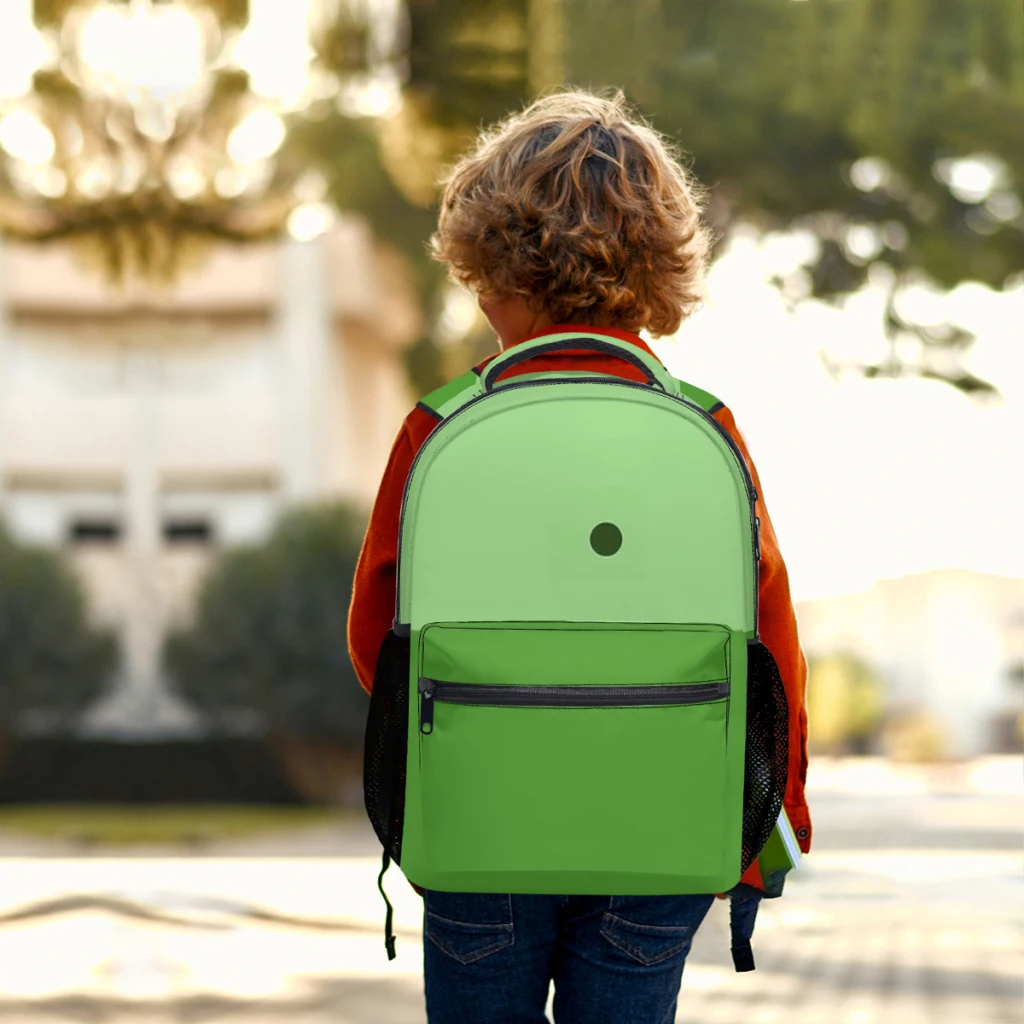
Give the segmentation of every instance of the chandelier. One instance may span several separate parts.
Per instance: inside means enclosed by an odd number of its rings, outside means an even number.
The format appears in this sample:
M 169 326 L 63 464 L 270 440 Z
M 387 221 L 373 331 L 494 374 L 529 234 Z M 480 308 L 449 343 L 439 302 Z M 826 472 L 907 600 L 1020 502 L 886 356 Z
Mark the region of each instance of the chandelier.
M 390 61 L 401 10 L 396 0 L 121 0 L 4 0 L 0 8 L 0 232 L 24 241 L 63 241 L 116 282 L 132 276 L 167 282 L 192 263 L 215 241 L 250 242 L 289 232 L 296 238 L 313 238 L 333 219 L 324 178 L 288 151 L 288 128 L 296 119 L 316 117 L 325 104 L 350 116 L 375 116 L 401 105 L 401 81 Z M 345 60 L 328 67 L 317 59 L 317 42 L 344 43 Z

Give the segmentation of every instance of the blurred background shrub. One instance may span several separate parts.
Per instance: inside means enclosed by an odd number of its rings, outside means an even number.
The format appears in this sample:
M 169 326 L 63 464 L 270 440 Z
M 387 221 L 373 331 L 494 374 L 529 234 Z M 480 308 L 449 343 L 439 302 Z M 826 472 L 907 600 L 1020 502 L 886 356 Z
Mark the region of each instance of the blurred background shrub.
M 882 723 L 884 688 L 878 673 L 853 652 L 844 651 L 808 659 L 807 706 L 809 722 L 809 742 L 812 752 L 833 755 L 874 753 Z
M 883 732 L 884 753 L 896 762 L 939 762 L 948 758 L 951 752 L 948 733 L 939 717 L 923 707 L 894 708 L 887 717 Z
M 295 510 L 283 517 L 266 544 L 225 552 L 213 564 L 199 593 L 193 624 L 168 636 L 165 659 L 177 692 L 200 710 L 210 731 L 224 735 L 264 733 L 282 758 L 292 784 L 311 801 L 351 800 L 352 781 L 361 771 L 362 739 L 368 700 L 354 673 L 347 651 L 346 626 L 354 572 L 365 524 L 362 514 L 337 503 Z
M 87 621 L 85 597 L 77 577 L 57 552 L 16 544 L 0 522 L 0 738 L 15 733 L 59 733 L 73 730 L 82 711 L 104 693 L 117 660 L 117 645 L 113 632 L 95 628 Z

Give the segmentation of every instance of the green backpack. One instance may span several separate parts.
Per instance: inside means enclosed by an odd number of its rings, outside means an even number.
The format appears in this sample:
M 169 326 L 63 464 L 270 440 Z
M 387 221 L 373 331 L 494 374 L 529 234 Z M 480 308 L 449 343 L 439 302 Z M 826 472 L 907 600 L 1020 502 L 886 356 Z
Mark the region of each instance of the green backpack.
M 722 403 L 670 375 L 658 360 L 626 342 L 568 332 L 522 343 L 429 395 L 419 405 L 439 420 L 413 461 L 402 500 L 396 618 L 379 654 L 367 725 L 364 773 L 366 807 L 385 854 L 416 885 L 441 891 L 619 895 L 723 893 L 734 886 L 773 833 L 786 784 L 788 714 L 779 671 L 757 634 L 759 531 L 753 483 L 735 441 L 710 415 Z M 626 360 L 644 372 L 646 383 L 576 370 L 498 376 L 528 358 L 565 349 L 588 349 Z M 395 955 L 389 904 L 386 948 Z

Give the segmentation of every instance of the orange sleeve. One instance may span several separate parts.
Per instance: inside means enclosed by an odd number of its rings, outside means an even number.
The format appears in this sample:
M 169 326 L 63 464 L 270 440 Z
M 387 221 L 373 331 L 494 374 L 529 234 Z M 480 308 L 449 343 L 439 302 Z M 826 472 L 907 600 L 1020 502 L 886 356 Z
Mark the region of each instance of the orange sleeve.
M 802 851 L 809 852 L 811 839 L 811 823 L 804 790 L 807 770 L 806 660 L 800 644 L 794 607 L 791 599 L 788 575 L 765 503 L 762 486 L 755 467 L 730 410 L 724 407 L 714 414 L 715 418 L 733 437 L 745 459 L 757 492 L 756 512 L 761 524 L 761 561 L 759 567 L 759 604 L 758 625 L 761 638 L 776 660 L 785 686 L 789 709 L 789 749 L 788 782 L 784 805 Z
M 415 453 L 407 422 L 394 441 L 370 517 L 355 571 L 347 625 L 348 648 L 352 663 L 361 684 L 367 692 L 371 692 L 380 647 L 394 620 L 400 515 L 405 484 Z

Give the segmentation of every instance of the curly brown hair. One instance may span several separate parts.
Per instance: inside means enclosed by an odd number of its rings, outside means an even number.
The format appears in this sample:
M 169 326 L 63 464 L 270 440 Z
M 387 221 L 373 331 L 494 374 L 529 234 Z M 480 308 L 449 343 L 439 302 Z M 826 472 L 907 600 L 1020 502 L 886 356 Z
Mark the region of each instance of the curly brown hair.
M 570 88 L 539 99 L 483 133 L 474 149 L 455 164 L 445 181 L 437 231 L 431 239 L 432 257 L 449 265 L 451 279 L 486 296 L 521 296 L 557 324 L 615 325 L 629 330 L 647 329 L 654 337 L 672 334 L 699 303 L 712 236 L 700 217 L 707 193 L 686 171 L 673 146 L 628 106 L 620 90 L 606 97 Z

